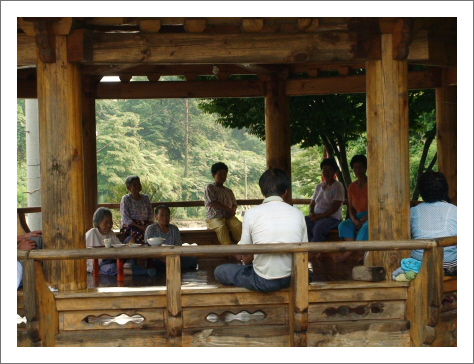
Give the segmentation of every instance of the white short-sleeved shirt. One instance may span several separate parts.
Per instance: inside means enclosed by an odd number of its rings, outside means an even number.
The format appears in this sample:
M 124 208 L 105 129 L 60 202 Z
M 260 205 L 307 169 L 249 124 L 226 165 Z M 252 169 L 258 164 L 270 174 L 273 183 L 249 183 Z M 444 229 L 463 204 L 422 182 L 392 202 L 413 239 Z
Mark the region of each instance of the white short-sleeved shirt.
M 86 238 L 86 248 L 100 247 L 104 247 L 103 240 L 109 238 L 107 239 L 111 239 L 112 244 L 120 244 L 120 241 L 112 230 L 108 232 L 108 233 L 104 235 L 99 232 L 98 228 L 93 228 L 87 231 L 85 236 Z M 93 267 L 93 259 L 87 259 L 87 271 L 92 273 Z M 100 258 L 99 263 L 102 261 Z
M 343 219 L 342 218 L 342 201 L 344 200 L 345 194 L 344 187 L 342 183 L 336 180 L 328 187 L 324 181 L 316 186 L 315 191 L 311 199 L 315 201 L 316 205 L 314 211 L 316 213 L 323 213 L 327 211 L 331 206 L 334 201 L 341 201 L 341 204 L 339 208 L 335 213 L 330 216 L 339 220 Z
M 457 235 L 457 208 L 455 205 L 442 201 L 429 203 L 425 202 L 410 209 L 410 220 L 411 234 L 413 239 L 432 239 Z M 451 262 L 457 259 L 457 245 L 443 248 L 444 262 Z M 423 249 L 412 250 L 411 256 L 415 259 L 422 260 L 423 254 Z
M 308 242 L 307 230 L 305 220 L 303 214 L 296 208 L 286 203 L 279 196 L 272 196 L 265 199 L 261 205 L 252 208 L 245 212 L 242 227 L 242 235 L 239 244 L 259 244 Z M 291 275 L 292 259 L 291 254 L 254 254 L 253 268 L 256 274 L 265 279 L 274 279 L 287 277 Z

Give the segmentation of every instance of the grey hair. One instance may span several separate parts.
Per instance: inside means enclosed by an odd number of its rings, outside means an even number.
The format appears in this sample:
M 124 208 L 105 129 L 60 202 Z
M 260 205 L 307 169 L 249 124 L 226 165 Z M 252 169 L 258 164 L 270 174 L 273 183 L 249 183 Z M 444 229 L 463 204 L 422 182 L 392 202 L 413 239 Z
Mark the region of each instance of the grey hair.
M 127 188 L 130 187 L 131 184 L 133 180 L 140 180 L 138 176 L 136 175 L 132 175 L 128 176 L 125 180 L 125 184 Z
M 103 207 L 99 207 L 95 212 L 93 216 L 93 227 L 97 228 L 98 224 L 103 220 L 105 216 L 109 216 L 112 217 L 112 213 L 111 213 L 110 209 Z

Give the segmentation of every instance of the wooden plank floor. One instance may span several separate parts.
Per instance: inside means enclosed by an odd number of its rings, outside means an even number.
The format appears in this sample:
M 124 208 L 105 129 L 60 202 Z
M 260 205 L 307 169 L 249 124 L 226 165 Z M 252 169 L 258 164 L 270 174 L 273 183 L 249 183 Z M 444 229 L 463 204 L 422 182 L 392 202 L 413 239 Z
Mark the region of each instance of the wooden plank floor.
M 335 263 L 331 254 L 322 254 L 320 259 L 310 261 L 309 267 L 313 272 L 313 281 L 321 282 L 334 281 L 347 281 L 352 280 L 351 275 L 353 266 L 358 265 L 357 259 L 352 257 L 347 261 L 343 263 Z M 199 259 L 197 270 L 184 270 L 182 273 L 182 284 L 183 288 L 188 287 L 202 286 L 218 284 L 213 273 L 216 267 L 221 264 L 228 263 L 238 263 L 234 259 L 223 257 L 225 258 L 217 258 Z M 141 276 L 125 276 L 123 282 L 117 282 L 116 276 L 104 276 L 94 277 L 88 273 L 88 288 L 105 287 L 137 287 L 160 286 L 166 286 L 166 281 L 165 272 L 158 272 L 155 277 Z

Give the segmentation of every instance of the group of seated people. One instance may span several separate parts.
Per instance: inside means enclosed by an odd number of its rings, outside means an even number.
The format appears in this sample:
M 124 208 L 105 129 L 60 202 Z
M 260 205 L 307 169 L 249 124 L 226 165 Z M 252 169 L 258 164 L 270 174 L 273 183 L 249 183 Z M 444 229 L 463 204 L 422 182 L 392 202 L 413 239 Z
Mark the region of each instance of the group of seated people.
M 229 168 L 223 163 L 219 162 L 212 165 L 211 172 L 214 182 L 206 186 L 204 193 L 207 227 L 215 231 L 219 242 L 226 245 L 232 243 L 231 236 L 239 244 L 253 244 L 315 242 L 326 241 L 329 230 L 338 228 L 340 238 L 346 240 L 368 240 L 367 199 L 367 158 L 361 154 L 352 158 L 350 165 L 358 179 L 348 186 L 348 218 L 342 222 L 341 212 L 345 194 L 343 184 L 335 179 L 339 169 L 334 159 L 326 158 L 320 164 L 323 182 L 317 185 L 311 200 L 308 216 L 284 201 L 291 184 L 289 177 L 281 169 L 270 169 L 264 172 L 258 182 L 264 198 L 263 203 L 246 211 L 242 222 L 235 216 L 237 204 L 232 190 L 224 186 Z M 153 212 L 148 195 L 141 193 L 142 187 L 138 175 L 126 177 L 125 184 L 130 193 L 123 196 L 120 204 L 121 218 L 121 232 L 124 238 L 123 244 L 146 244 L 149 238 L 162 237 L 166 245 L 182 245 L 179 229 L 170 222 L 170 209 L 164 205 L 157 206 Z M 410 209 L 411 234 L 414 239 L 427 239 L 457 235 L 457 215 L 456 206 L 450 203 L 448 195 L 448 185 L 442 173 L 427 171 L 419 178 L 418 185 L 423 202 Z M 217 280 L 224 285 L 234 285 L 264 292 L 273 291 L 289 286 L 291 273 L 291 254 L 256 254 L 236 256 L 243 264 L 225 264 L 217 267 L 214 273 Z M 104 239 L 110 239 L 113 244 L 121 244 L 113 230 L 112 212 L 107 208 L 99 207 L 93 217 L 93 227 L 85 235 L 87 248 L 104 247 Z M 134 258 L 124 267 L 124 274 L 155 276 L 156 272 L 165 270 L 164 259 L 153 259 L 153 267 L 142 268 Z M 457 246 L 444 248 L 444 266 L 446 274 L 457 275 Z M 41 235 L 41 230 L 24 235 L 18 236 L 17 248 L 28 250 L 36 247 L 36 242 L 30 239 Z M 116 259 L 104 259 L 99 261 L 99 274 L 117 275 Z M 181 257 L 182 269 L 196 269 L 198 260 L 194 257 Z M 423 250 L 413 250 L 411 258 L 422 261 Z M 351 252 L 335 257 L 335 261 L 344 261 L 350 256 Z M 92 260 L 87 261 L 87 271 L 92 273 Z M 21 280 L 21 265 L 18 264 L 18 286 Z
M 348 219 L 342 221 L 341 211 L 345 194 L 343 184 L 336 180 L 336 174 L 339 169 L 334 159 L 326 158 L 320 164 L 323 182 L 317 185 L 311 199 L 309 215 L 305 216 L 297 209 L 285 203 L 284 199 L 290 187 L 290 181 L 284 172 L 278 169 L 267 170 L 259 180 L 260 189 L 265 198 L 262 204 L 246 211 L 241 229 L 237 228 L 238 223 L 233 221 L 237 205 L 232 191 L 224 186 L 228 170 L 225 165 L 213 166 L 212 174 L 216 182 L 208 185 L 205 192 L 207 225 L 215 230 L 221 243 L 228 244 L 230 231 L 239 244 L 265 244 L 277 242 L 317 242 L 326 241 L 330 229 L 338 228 L 340 238 L 346 240 L 368 240 L 367 158 L 362 155 L 355 155 L 350 164 L 357 179 L 348 186 Z M 410 209 L 411 234 L 414 239 L 429 239 L 457 235 L 457 207 L 449 202 L 447 181 L 441 172 L 427 171 L 418 179 L 418 186 L 423 202 Z M 274 291 L 289 286 L 291 273 L 291 255 L 271 254 L 242 255 L 242 265 L 226 264 L 217 267 L 214 273 L 217 280 L 224 285 L 233 285 L 264 292 Z M 444 270 L 447 275 L 457 275 L 457 245 L 444 248 Z M 421 262 L 423 255 L 423 250 L 412 250 L 411 258 Z M 346 260 L 353 253 L 348 252 L 334 258 L 338 263 Z

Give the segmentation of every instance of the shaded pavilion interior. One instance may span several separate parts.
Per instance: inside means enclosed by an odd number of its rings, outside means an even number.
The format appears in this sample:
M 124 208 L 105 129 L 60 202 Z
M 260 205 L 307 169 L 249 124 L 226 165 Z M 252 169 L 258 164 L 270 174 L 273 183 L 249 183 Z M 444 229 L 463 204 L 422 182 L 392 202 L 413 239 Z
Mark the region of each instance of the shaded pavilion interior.
M 370 240 L 396 240 L 409 238 L 408 135 L 407 89 L 436 88 L 438 166 L 448 179 L 452 201 L 456 201 L 457 163 L 456 67 L 457 27 L 456 18 L 18 18 L 17 37 L 17 81 L 19 98 L 38 98 L 39 108 L 43 233 L 46 249 L 85 248 L 84 232 L 91 227 L 92 215 L 97 206 L 97 185 L 95 143 L 95 99 L 241 97 L 265 97 L 265 127 L 267 168 L 279 167 L 291 175 L 288 96 L 362 92 L 367 92 L 367 119 Z M 61 290 L 74 290 L 86 287 L 85 261 L 45 262 L 44 271 L 46 280 Z M 368 264 L 384 266 L 387 272 L 393 271 L 408 251 L 371 253 Z M 186 82 L 162 82 L 160 76 L 184 75 Z M 120 82 L 99 83 L 103 76 L 119 76 Z M 319 77 L 323 71 L 338 71 L 335 77 Z M 132 76 L 146 76 L 148 81 L 130 82 Z M 424 65 L 424 71 L 409 71 L 411 65 Z M 253 76 L 249 79 L 235 80 L 235 75 Z M 355 74 L 355 69 L 365 69 L 365 75 Z
M 452 337 L 443 336 L 447 323 L 443 317 L 456 321 L 455 305 L 447 308 L 442 302 L 444 293 L 456 292 L 456 280 L 452 281 L 448 290 L 437 270 L 442 264 L 441 245 L 426 247 L 423 269 L 414 284 L 386 281 L 342 285 L 312 286 L 307 284 L 307 251 L 293 253 L 293 284 L 288 290 L 264 295 L 232 287 L 194 291 L 184 286 L 192 285 L 187 272 L 179 273 L 179 254 L 167 255 L 166 286 L 137 294 L 112 289 L 113 293 L 83 290 L 89 284 L 84 259 L 41 259 L 41 253 L 66 254 L 60 250 L 85 248 L 84 232 L 89 228 L 92 214 L 97 206 L 97 188 L 95 142 L 95 100 L 112 98 L 264 97 L 267 167 L 279 167 L 291 174 L 288 96 L 352 92 L 367 92 L 367 119 L 370 239 L 374 244 L 399 244 L 398 249 L 373 251 L 367 261 L 368 265 L 380 265 L 390 272 L 408 252 L 399 249 L 409 237 L 408 130 L 407 89 L 436 88 L 438 168 L 447 176 L 452 200 L 456 202 L 456 128 L 456 65 L 457 29 L 456 18 L 18 18 L 17 85 L 19 98 L 38 98 L 39 109 L 43 230 L 45 247 L 54 251 L 37 251 L 25 260 L 31 268 L 27 277 L 36 277 L 24 291 L 28 334 L 31 340 L 43 346 L 75 346 L 80 340 L 83 344 L 120 346 L 125 343 L 131 346 L 192 346 L 220 344 L 231 338 L 233 346 L 249 346 L 248 335 L 262 346 L 318 346 L 327 331 L 313 316 L 315 307 L 338 308 L 337 302 L 377 300 L 391 305 L 386 314 L 396 314 L 393 308 L 398 306 L 400 318 L 374 324 L 361 321 L 343 323 L 332 333 L 354 332 L 353 342 L 371 346 L 381 341 L 395 346 L 452 345 Z M 241 310 L 245 299 L 267 309 L 286 310 L 287 319 L 266 325 L 216 328 L 186 326 L 187 319 L 219 310 L 220 317 L 228 310 Z M 136 310 L 136 302 L 148 307 L 151 319 L 159 315 L 163 321 L 160 327 L 102 331 L 85 331 L 83 319 L 73 310 L 94 310 L 115 315 L 117 310 Z M 183 75 L 186 82 L 158 82 L 161 75 Z M 75 328 L 68 332 L 60 319 L 78 317 Z M 119 75 L 121 83 L 99 83 L 101 76 Z M 319 77 L 322 71 L 338 71 L 338 77 Z M 426 66 L 426 71 L 411 72 L 410 64 Z M 132 76 L 147 76 L 148 82 L 130 82 Z M 251 80 L 235 80 L 233 75 L 255 75 Z M 206 343 L 200 341 L 203 332 L 214 332 Z M 347 346 L 349 341 L 336 341 L 336 346 Z M 59 292 L 51 293 L 47 285 L 59 288 Z M 353 74 L 359 68 L 365 69 L 365 75 Z M 198 76 L 215 75 L 205 81 Z M 86 309 L 80 301 L 92 303 Z M 46 305 L 35 304 L 35 297 Z M 228 247 L 198 247 L 215 249 Z

